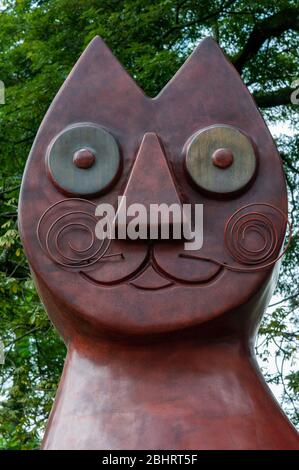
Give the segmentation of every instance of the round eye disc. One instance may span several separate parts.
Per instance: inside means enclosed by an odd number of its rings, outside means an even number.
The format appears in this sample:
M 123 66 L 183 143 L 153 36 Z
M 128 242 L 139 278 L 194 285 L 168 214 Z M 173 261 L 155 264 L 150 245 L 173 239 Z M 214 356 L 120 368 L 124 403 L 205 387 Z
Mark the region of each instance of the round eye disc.
M 116 141 L 112 135 L 101 127 L 88 123 L 78 123 L 64 129 L 51 143 L 47 153 L 47 164 L 50 177 L 57 188 L 63 192 L 72 195 L 95 195 L 108 189 L 118 176 L 121 160 L 118 146 Z
M 215 125 L 204 129 L 195 134 L 188 144 L 186 155 L 186 170 L 193 181 L 199 189 L 212 195 L 231 195 L 245 189 L 253 179 L 256 173 L 257 163 L 257 158 L 252 144 L 248 137 L 235 128 L 225 125 Z

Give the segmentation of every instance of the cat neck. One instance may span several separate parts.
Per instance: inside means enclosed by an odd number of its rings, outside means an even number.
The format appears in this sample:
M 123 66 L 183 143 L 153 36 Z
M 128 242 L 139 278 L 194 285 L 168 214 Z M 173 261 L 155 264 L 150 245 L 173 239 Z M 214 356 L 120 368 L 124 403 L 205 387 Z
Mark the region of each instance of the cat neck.
M 286 449 L 299 448 L 298 436 L 272 397 L 258 369 L 249 342 L 245 339 L 232 336 L 203 340 L 196 336 L 177 335 L 149 341 L 117 340 L 102 340 L 91 344 L 84 339 L 77 339 L 70 344 L 62 378 L 43 444 L 44 449 Z

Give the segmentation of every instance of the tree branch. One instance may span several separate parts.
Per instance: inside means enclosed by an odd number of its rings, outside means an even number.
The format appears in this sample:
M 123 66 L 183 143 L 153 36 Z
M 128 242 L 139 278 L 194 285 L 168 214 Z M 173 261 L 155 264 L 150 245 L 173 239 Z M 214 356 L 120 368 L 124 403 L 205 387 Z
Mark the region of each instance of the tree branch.
M 265 94 L 259 92 L 253 95 L 255 99 L 257 105 L 261 108 L 270 108 L 279 106 L 284 105 L 291 105 L 290 97 L 293 90 L 289 87 L 285 87 Z
M 0 192 L 0 197 L 1 197 L 6 194 L 13 192 L 20 189 L 20 185 L 19 185 L 12 187 L 4 190 Z
M 255 25 L 249 36 L 248 40 L 243 50 L 236 55 L 232 60 L 233 64 L 240 74 L 241 73 L 246 63 L 255 55 L 256 55 L 266 40 L 271 37 L 278 37 L 285 31 L 292 29 L 298 32 L 299 28 L 299 19 L 298 8 L 294 7 L 289 7 L 255 24 Z
M 7 348 L 11 346 L 17 342 L 34 333 L 35 332 L 40 331 L 44 329 L 43 327 L 36 327 L 26 332 L 9 343 L 4 347 Z
M 177 31 L 194 26 L 194 25 L 201 24 L 209 20 L 219 16 L 220 14 L 224 13 L 227 8 L 233 4 L 237 0 L 228 0 L 227 2 L 223 1 L 218 10 L 215 11 L 210 13 L 205 16 L 201 17 L 200 16 L 194 20 L 179 24 L 178 19 L 179 19 L 177 16 L 175 25 L 165 32 L 162 36 L 162 40 L 165 40 L 168 36 Z
M 296 168 L 290 161 L 286 154 L 282 152 L 280 152 L 280 155 L 283 161 L 288 168 L 293 172 L 299 175 L 299 169 Z M 295 190 L 295 187 L 294 188 Z
M 294 294 L 279 301 L 269 305 L 268 308 L 276 306 L 280 304 L 289 301 L 287 300 L 291 300 L 298 297 L 298 293 Z

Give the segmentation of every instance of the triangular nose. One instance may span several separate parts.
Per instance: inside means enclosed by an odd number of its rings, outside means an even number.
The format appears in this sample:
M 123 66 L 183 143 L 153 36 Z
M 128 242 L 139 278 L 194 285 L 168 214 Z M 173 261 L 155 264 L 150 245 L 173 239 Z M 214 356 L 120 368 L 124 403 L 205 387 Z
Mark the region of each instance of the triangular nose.
M 128 182 L 124 192 L 126 208 L 133 204 L 141 204 L 145 207 L 148 214 L 150 214 L 150 209 L 151 205 L 158 205 L 165 204 L 168 206 L 175 204 L 180 208 L 181 214 L 183 214 L 183 208 L 163 150 L 158 137 L 155 133 L 146 133 L 143 138 Z M 117 224 L 119 228 L 122 224 L 119 220 Z M 122 207 L 123 202 L 121 201 L 119 207 Z M 168 223 L 172 225 L 171 218 Z M 126 219 L 123 223 L 129 223 Z M 152 223 L 148 220 L 149 225 Z
M 175 203 L 182 205 L 176 188 L 162 148 L 156 133 L 145 133 L 137 155 L 125 192 L 127 206 L 134 203 L 142 204 L 148 209 L 150 204 L 158 204 L 165 203 L 169 205 Z

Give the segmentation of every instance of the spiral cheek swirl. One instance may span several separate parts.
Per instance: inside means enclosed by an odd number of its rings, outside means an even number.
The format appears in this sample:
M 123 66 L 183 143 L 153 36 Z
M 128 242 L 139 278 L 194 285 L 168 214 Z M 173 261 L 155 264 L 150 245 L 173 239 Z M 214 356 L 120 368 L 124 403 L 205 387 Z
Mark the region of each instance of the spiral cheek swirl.
M 263 214 L 257 212 L 253 212 L 249 214 L 234 214 L 226 228 L 225 237 L 226 246 L 233 258 L 241 264 L 254 265 L 268 260 L 273 254 L 277 248 L 278 238 L 277 231 L 270 218 Z M 259 242 L 256 247 L 250 245 L 248 239 L 254 234 L 258 236 Z
M 93 203 L 84 199 L 76 198 L 71 198 L 58 201 L 50 206 L 42 215 L 38 223 L 37 230 L 37 237 L 42 248 L 48 256 L 51 259 L 57 264 L 64 267 L 81 269 L 94 264 L 100 260 L 106 253 L 110 245 L 110 237 L 100 240 L 95 237 L 95 227 L 98 220 L 95 216 L 96 205 Z
M 225 224 L 224 233 L 224 242 L 226 249 L 231 256 L 239 265 L 234 265 L 209 257 L 201 256 L 197 254 L 184 253 L 180 253 L 179 257 L 188 259 L 208 261 L 216 264 L 228 270 L 243 273 L 257 272 L 268 268 L 274 265 L 286 252 L 290 245 L 292 237 L 292 228 L 286 214 L 280 209 L 268 203 L 253 203 L 243 206 L 231 215 Z M 288 225 L 289 230 L 288 241 L 280 255 L 278 252 L 279 246 L 279 242 Z M 261 208 L 261 210 L 250 210 L 257 207 Z
M 228 220 L 225 226 L 224 235 L 225 246 L 232 257 L 239 263 L 245 265 L 260 265 L 253 269 L 263 269 L 275 263 L 282 255 L 278 257 L 274 260 L 270 261 L 273 256 L 277 252 L 279 240 L 279 236 L 277 226 L 274 222 L 273 215 L 279 216 L 280 222 L 279 227 L 285 229 L 287 224 L 291 228 L 286 215 L 278 208 L 272 205 L 264 203 L 253 203 L 242 207 L 233 214 Z M 271 217 L 265 214 L 265 209 L 271 212 Z M 250 211 L 251 208 L 257 208 L 257 205 L 261 210 Z

